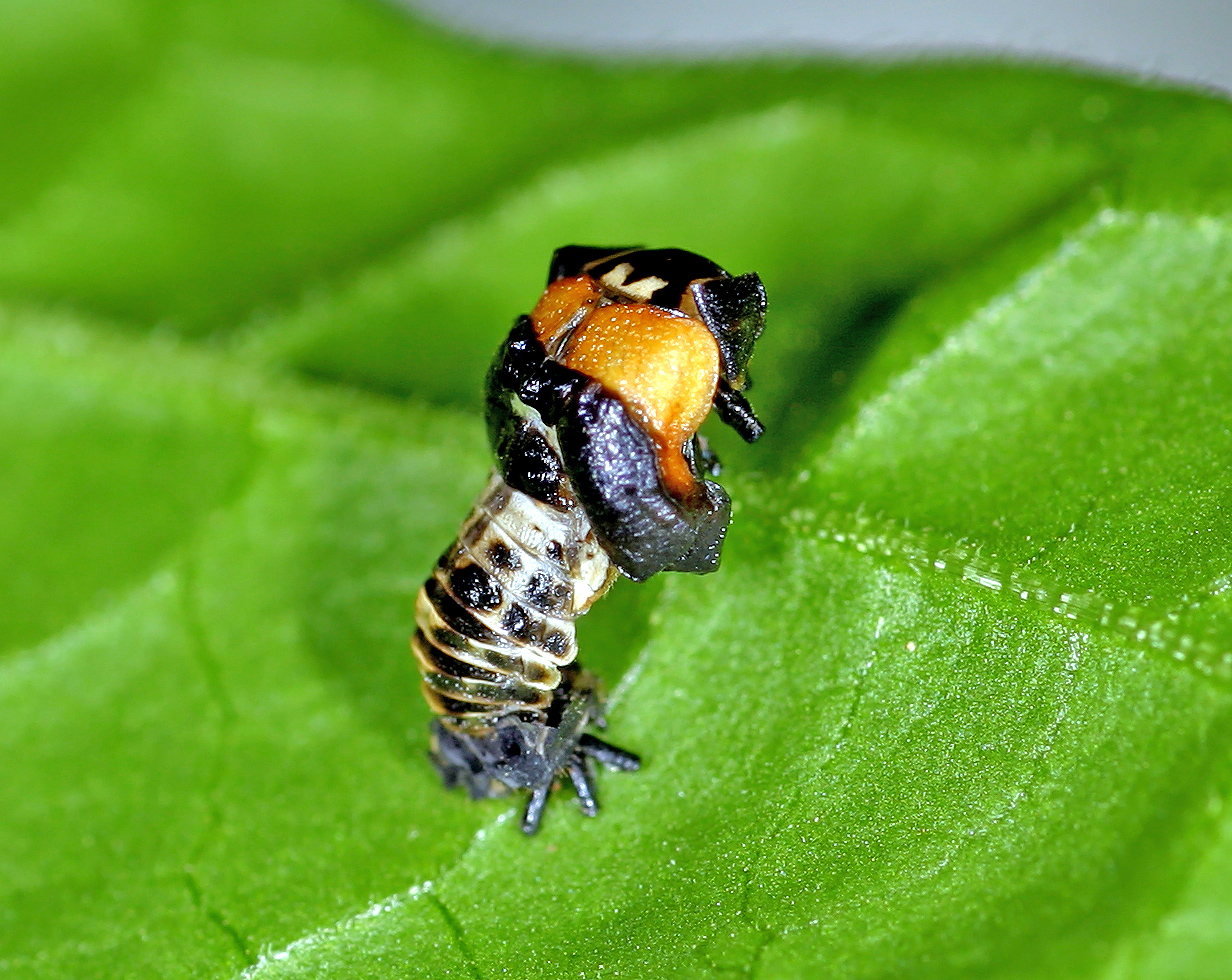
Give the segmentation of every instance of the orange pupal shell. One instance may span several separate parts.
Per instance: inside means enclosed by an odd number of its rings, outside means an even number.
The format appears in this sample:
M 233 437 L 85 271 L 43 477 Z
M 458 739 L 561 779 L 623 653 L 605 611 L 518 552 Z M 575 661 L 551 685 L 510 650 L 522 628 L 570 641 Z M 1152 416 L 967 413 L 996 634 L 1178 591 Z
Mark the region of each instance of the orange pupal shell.
M 681 313 L 641 303 L 607 305 L 590 314 L 567 344 L 562 363 L 598 381 L 617 396 L 659 448 L 659 467 L 666 489 L 681 499 L 696 493 L 699 487 L 682 452 L 686 443 L 691 440 L 710 411 L 718 382 L 720 368 L 719 349 L 713 335 L 702 322 Z
M 548 351 L 553 351 L 569 330 L 581 322 L 598 304 L 603 295 L 601 287 L 588 275 L 559 279 L 547 288 L 530 314 L 536 335 Z

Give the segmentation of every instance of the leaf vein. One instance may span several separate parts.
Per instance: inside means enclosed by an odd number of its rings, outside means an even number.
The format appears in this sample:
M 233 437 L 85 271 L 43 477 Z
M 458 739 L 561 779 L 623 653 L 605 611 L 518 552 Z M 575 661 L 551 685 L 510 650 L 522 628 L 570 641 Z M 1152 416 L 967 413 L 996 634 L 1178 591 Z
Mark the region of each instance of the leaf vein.
M 808 536 L 903 565 L 922 575 L 939 575 L 1014 598 L 1049 617 L 1079 627 L 1108 634 L 1184 667 L 1222 686 L 1232 686 L 1232 650 L 1224 633 L 1215 622 L 1191 621 L 1189 617 L 1202 608 L 1202 599 L 1167 607 L 1108 598 L 1092 590 L 1072 589 L 1022 565 L 984 553 L 983 546 L 966 538 L 953 539 L 929 529 L 913 530 L 897 519 L 831 510 L 819 518 L 813 510 L 795 509 L 784 520 L 796 537 Z M 1216 588 L 1207 590 L 1207 599 L 1219 593 Z

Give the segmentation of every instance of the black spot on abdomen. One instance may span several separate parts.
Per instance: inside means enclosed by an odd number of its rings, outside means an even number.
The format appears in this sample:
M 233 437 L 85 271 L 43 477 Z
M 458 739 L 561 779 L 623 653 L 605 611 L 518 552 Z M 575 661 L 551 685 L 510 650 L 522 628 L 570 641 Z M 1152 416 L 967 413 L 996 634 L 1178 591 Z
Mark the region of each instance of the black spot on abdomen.
M 493 567 L 509 571 L 516 571 L 520 569 L 521 563 L 520 557 L 502 542 L 493 542 L 488 546 L 487 556 Z
M 503 615 L 501 621 L 501 627 L 512 637 L 522 642 L 531 642 L 535 637 L 537 622 L 524 607 L 518 604 L 511 604 Z
M 567 636 L 559 631 L 551 631 L 543 640 L 543 648 L 555 656 L 560 657 L 564 656 L 569 649 Z
M 496 633 L 477 620 L 469 608 L 463 606 L 449 594 L 435 577 L 425 581 L 424 590 L 429 601 L 446 626 L 465 637 L 487 644 L 507 647 L 511 642 L 505 637 Z
M 565 609 L 571 597 L 571 589 L 544 572 L 536 572 L 527 582 L 524 592 L 524 597 L 528 603 L 540 610 L 550 614 L 559 613 Z
M 450 589 L 461 604 L 471 609 L 483 611 L 495 609 L 501 604 L 503 597 L 501 590 L 485 570 L 475 563 L 455 566 L 449 573 Z

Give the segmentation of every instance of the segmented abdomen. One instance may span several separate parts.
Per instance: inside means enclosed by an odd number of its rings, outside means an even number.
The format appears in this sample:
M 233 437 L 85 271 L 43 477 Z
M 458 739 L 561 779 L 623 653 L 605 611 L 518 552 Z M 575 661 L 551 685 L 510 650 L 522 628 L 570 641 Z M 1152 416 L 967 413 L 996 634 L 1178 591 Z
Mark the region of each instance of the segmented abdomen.
M 438 714 L 476 720 L 513 711 L 546 711 L 561 680 L 560 668 L 576 659 L 575 619 L 608 589 L 617 572 L 595 538 L 582 507 L 571 500 L 566 508 L 553 507 L 509 487 L 495 472 L 452 546 L 444 553 L 418 594 L 412 646 L 420 666 L 426 699 Z

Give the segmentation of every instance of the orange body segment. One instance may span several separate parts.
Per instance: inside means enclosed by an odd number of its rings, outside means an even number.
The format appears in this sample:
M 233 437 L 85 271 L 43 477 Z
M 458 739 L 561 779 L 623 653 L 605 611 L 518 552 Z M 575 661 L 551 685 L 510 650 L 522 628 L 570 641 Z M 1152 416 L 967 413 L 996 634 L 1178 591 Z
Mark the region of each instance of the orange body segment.
M 530 315 L 536 335 L 550 353 L 555 353 L 554 349 L 568 328 L 575 325 L 598 305 L 604 291 L 590 276 L 582 275 L 558 280 L 550 285 L 544 292 Z
M 607 305 L 592 312 L 568 342 L 562 361 L 567 366 L 599 381 L 620 399 L 658 447 L 659 469 L 666 489 L 681 500 L 691 496 L 700 489 L 683 454 L 684 445 L 694 436 L 711 409 L 720 373 L 719 349 L 713 335 L 703 323 L 687 315 L 641 303 Z

